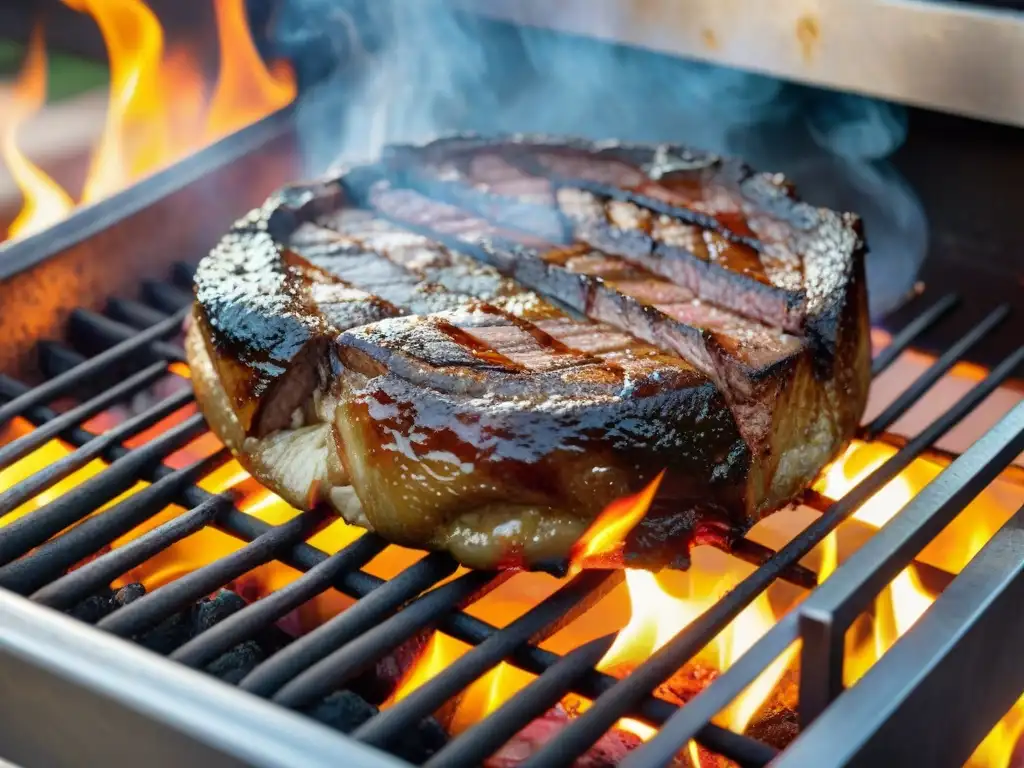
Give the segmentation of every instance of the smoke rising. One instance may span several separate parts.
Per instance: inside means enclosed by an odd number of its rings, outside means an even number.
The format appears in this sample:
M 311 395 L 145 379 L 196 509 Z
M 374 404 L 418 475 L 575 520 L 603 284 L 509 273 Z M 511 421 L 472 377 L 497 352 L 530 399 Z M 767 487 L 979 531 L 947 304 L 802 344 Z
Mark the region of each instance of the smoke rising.
M 927 245 L 927 224 L 917 196 L 884 160 L 905 141 L 908 129 L 905 109 L 885 102 L 794 85 L 773 78 L 538 29 L 513 27 L 452 10 L 443 0 L 286 0 L 272 23 L 278 49 L 297 62 L 304 91 L 297 114 L 308 171 L 318 174 L 335 162 L 372 158 L 386 142 L 417 141 L 457 130 L 485 133 L 534 132 L 641 141 L 672 141 L 745 158 L 758 168 L 790 174 L 810 202 L 857 211 L 864 217 L 870 246 L 869 273 L 873 313 L 885 313 L 909 290 Z M 551 14 L 594 14 L 600 5 L 584 0 L 551 3 Z M 600 21 L 612 34 L 618 19 L 608 13 Z

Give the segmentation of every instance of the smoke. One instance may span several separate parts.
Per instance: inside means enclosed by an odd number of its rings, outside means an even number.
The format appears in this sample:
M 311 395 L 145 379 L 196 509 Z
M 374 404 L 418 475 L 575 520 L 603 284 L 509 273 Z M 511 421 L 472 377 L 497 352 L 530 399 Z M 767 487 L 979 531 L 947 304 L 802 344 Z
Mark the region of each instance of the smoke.
M 421 140 L 458 130 L 485 133 L 534 132 L 651 142 L 672 141 L 745 158 L 758 168 L 791 174 L 808 201 L 856 211 L 864 217 L 870 245 L 869 273 L 873 312 L 881 314 L 892 308 L 910 288 L 926 249 L 927 229 L 922 207 L 911 189 L 885 161 L 907 138 L 907 112 L 900 106 L 857 96 L 807 88 L 764 76 L 533 28 L 514 27 L 453 10 L 444 0 L 285 0 L 272 24 L 278 50 L 297 62 L 303 92 L 298 111 L 300 134 L 310 173 L 321 172 L 336 161 L 371 158 L 388 142 Z M 552 15 L 594 14 L 603 6 L 586 0 L 565 0 L 550 4 Z M 598 22 L 612 35 L 618 21 L 611 12 Z

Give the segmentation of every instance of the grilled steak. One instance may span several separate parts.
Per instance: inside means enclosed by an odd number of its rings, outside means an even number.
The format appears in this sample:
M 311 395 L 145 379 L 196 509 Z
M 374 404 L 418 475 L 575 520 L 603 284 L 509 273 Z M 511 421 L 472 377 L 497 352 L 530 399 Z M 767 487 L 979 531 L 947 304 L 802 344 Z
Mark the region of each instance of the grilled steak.
M 199 400 L 213 427 L 251 472 L 296 507 L 330 502 L 344 518 L 405 546 L 445 549 L 470 567 L 542 567 L 564 561 L 572 545 L 606 506 L 665 473 L 652 506 L 609 565 L 686 567 L 693 543 L 728 541 L 797 496 L 852 435 L 866 401 L 870 362 L 862 245 L 857 218 L 800 204 L 779 177 L 754 174 L 739 164 L 671 147 L 621 147 L 539 139 L 487 140 L 460 137 L 417 147 L 391 147 L 377 164 L 347 170 L 337 178 L 284 190 L 236 225 L 196 271 L 196 306 L 186 344 Z

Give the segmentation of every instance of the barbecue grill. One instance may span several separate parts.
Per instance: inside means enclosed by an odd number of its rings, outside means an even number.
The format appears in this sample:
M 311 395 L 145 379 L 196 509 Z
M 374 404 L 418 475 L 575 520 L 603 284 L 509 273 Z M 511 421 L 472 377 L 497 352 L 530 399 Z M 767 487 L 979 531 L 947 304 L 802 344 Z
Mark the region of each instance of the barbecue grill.
M 614 637 L 600 637 L 560 656 L 538 644 L 590 608 L 622 579 L 619 572 L 583 571 L 505 627 L 492 626 L 465 610 L 512 574 L 458 571 L 447 554 L 431 553 L 385 581 L 365 569 L 389 545 L 368 533 L 334 553 L 308 543 L 329 522 L 314 510 L 274 526 L 239 508 L 230 494 L 212 494 L 198 485 L 230 458 L 223 449 L 181 465 L 167 459 L 208 430 L 200 415 L 189 415 L 155 434 L 153 427 L 193 403 L 186 386 L 100 433 L 87 429 L 90 419 L 126 402 L 167 376 L 187 377 L 177 337 L 191 299 L 191 265 L 209 243 L 195 242 L 191 251 L 159 247 L 138 258 L 140 231 L 157 244 L 176 227 L 173 215 L 203 181 L 226 179 L 256 149 L 287 154 L 289 115 L 279 114 L 143 184 L 130 207 L 121 199 L 80 211 L 59 227 L 9 248 L 1 290 L 7 375 L 0 377 L 0 425 L 20 418 L 35 426 L 0 446 L 2 469 L 59 436 L 73 450 L 0 492 L 0 516 L 44 495 L 37 509 L 9 523 L 0 534 L 0 756 L 25 766 L 122 763 L 229 765 L 402 765 L 395 744 L 502 660 L 536 675 L 538 679 L 476 726 L 411 760 L 433 766 L 479 765 L 513 735 L 572 691 L 595 702 L 523 765 L 563 765 L 584 752 L 623 716 L 659 727 L 658 734 L 621 763 L 635 768 L 667 764 L 691 739 L 741 765 L 864 765 L 919 760 L 928 765 L 961 763 L 1024 689 L 1024 673 L 1015 656 L 1024 628 L 1018 607 L 1024 588 L 1024 508 L 1016 513 L 949 584 L 919 622 L 850 690 L 842 687 L 843 636 L 855 617 L 987 484 L 1006 470 L 1024 447 L 1024 404 L 1013 408 L 731 667 L 682 708 L 651 693 L 779 577 L 807 586 L 807 571 L 797 563 L 867 500 L 1021 370 L 1024 348 L 1019 348 L 839 501 L 809 495 L 822 514 L 780 550 L 745 554 L 760 565 L 737 587 L 621 680 L 594 669 Z M 411 638 L 434 627 L 473 648 L 407 697 L 341 736 L 304 713 Z M 782 754 L 769 744 L 714 724 L 711 719 L 796 640 L 800 641 L 799 714 L 803 732 Z M 136 566 L 208 527 L 237 539 L 239 547 L 100 617 L 93 628 L 64 614 Z M 131 642 L 270 561 L 294 568 L 303 575 L 158 656 Z M 331 589 L 355 599 L 353 606 L 282 648 L 230 686 L 197 672 L 305 602 Z M 866 439 L 880 436 L 983 338 L 1012 316 L 1002 305 L 970 328 L 862 430 Z M 923 295 L 915 316 L 874 359 L 876 376 L 939 322 L 957 322 L 957 298 Z M 139 268 L 102 295 L 110 264 L 94 257 L 101 248 Z M 105 466 L 69 491 L 54 494 L 55 484 L 99 457 Z M 252 183 L 253 195 L 270 192 L 292 168 L 283 160 Z M 172 505 L 183 511 L 115 549 L 110 546 Z M 71 272 L 86 289 L 39 298 Z M 948 706 L 949 690 L 972 706 Z M 18 310 L 33 317 L 32 326 L 18 326 Z M 124 497 L 141 480 L 149 485 Z
M 447 553 L 429 553 L 383 579 L 371 563 L 396 548 L 369 532 L 337 548 L 325 545 L 334 517 L 316 509 L 279 520 L 257 515 L 218 478 L 232 460 L 196 412 L 179 336 L 191 302 L 193 266 L 237 217 L 301 174 L 294 111 L 285 109 L 28 239 L 0 245 L 0 757 L 24 768 L 113 764 L 236 766 L 478 766 L 571 694 L 593 701 L 518 765 L 568 766 L 629 717 L 656 730 L 618 763 L 629 768 L 669 765 L 694 742 L 738 765 L 961 765 L 1024 691 L 1018 648 L 1024 639 L 1024 506 L 1008 519 L 958 574 L 928 564 L 923 552 L 997 477 L 1024 488 L 1024 403 L 1019 402 L 961 454 L 939 446 L 957 426 L 977 418 L 995 392 L 1019 392 L 1024 346 L 990 343 L 1021 319 L 1019 305 L 988 306 L 945 290 L 957 278 L 937 279 L 899 310 L 893 333 L 874 358 L 873 375 L 891 372 L 908 350 L 925 349 L 933 355 L 919 377 L 906 381 L 862 428 L 860 438 L 890 445 L 893 454 L 836 500 L 810 490 L 802 502 L 818 516 L 775 549 L 741 538 L 729 555 L 753 567 L 742 581 L 641 663 L 617 677 L 598 669 L 616 634 L 603 635 L 559 654 L 543 646 L 547 639 L 595 609 L 624 579 L 621 571 L 583 571 L 504 625 L 484 620 L 473 609 L 524 574 L 465 571 Z M 844 688 L 845 636 L 884 588 L 911 564 L 941 593 L 919 619 L 855 684 Z M 659 688 L 770 587 L 781 581 L 803 590 L 804 597 L 738 659 L 681 706 Z M 806 557 L 921 456 L 943 465 L 942 471 L 819 585 Z M 782 748 L 763 735 L 731 731 L 714 718 L 796 643 L 795 705 L 787 724 L 799 734 Z M 373 670 L 424 644 L 435 629 L 470 648 L 400 700 L 380 710 L 368 702 Z M 436 716 L 503 661 L 537 678 L 461 734 L 446 735 Z M 954 404 L 934 406 L 935 389 L 965 360 L 989 367 Z M 347 607 L 288 635 L 279 626 L 311 601 L 342 596 Z M 262 568 L 291 569 L 297 576 L 256 594 L 247 593 L 249 575 Z M 1010 102 L 965 105 L 942 91 L 926 103 L 986 116 Z M 181 543 L 200 536 L 218 537 L 201 563 L 175 556 Z M 131 576 L 141 565 L 164 562 L 156 587 L 146 591 Z M 929 417 L 912 435 L 889 432 L 912 409 Z M 45 456 L 11 481 L 8 469 Z M 988 13 L 972 12 L 976 25 L 994 29 Z

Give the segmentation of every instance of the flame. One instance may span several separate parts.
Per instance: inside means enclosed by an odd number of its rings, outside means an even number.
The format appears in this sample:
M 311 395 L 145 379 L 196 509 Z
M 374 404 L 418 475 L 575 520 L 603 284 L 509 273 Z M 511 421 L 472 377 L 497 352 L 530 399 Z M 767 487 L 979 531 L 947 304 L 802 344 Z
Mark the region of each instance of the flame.
M 18 129 L 43 106 L 46 97 L 47 81 L 47 61 L 42 29 L 37 26 L 31 36 L 23 69 L 13 90 L 13 96 L 3 133 L 0 153 L 10 172 L 25 198 L 22 210 L 9 227 L 6 237 L 13 238 L 26 236 L 48 227 L 65 217 L 74 205 L 71 198 L 39 168 L 20 151 L 17 144 Z
M 79 203 L 90 203 L 110 195 L 198 149 L 260 119 L 292 102 L 296 94 L 296 80 L 290 67 L 280 62 L 268 68 L 260 57 L 247 26 L 244 0 L 214 0 L 220 50 L 220 69 L 212 95 L 207 94 L 206 79 L 195 52 L 181 46 L 165 51 L 163 29 L 154 11 L 142 0 L 61 0 L 66 6 L 93 17 L 104 39 L 110 66 L 109 99 L 104 129 L 93 150 Z M 18 151 L 15 140 L 16 129 L 44 103 L 46 90 L 45 55 L 41 35 L 34 35 L 25 70 L 19 82 L 12 119 L 4 125 L 3 159 L 25 196 L 25 207 L 8 233 L 11 238 L 40 230 L 67 216 L 75 205 L 70 195 Z
M 611 558 L 621 562 L 621 551 L 626 537 L 645 515 L 656 494 L 664 475 L 663 469 L 646 487 L 636 494 L 618 499 L 610 503 L 598 516 L 571 549 L 569 575 L 574 575 L 592 563 L 599 564 Z
M 244 0 L 214 0 L 222 62 L 219 76 L 207 119 L 206 137 L 210 140 L 220 138 L 291 103 L 296 94 L 296 83 L 292 70 L 286 66 L 277 66 L 271 71 L 265 65 L 256 48 L 248 29 Z
M 157 169 L 168 156 L 167 107 L 160 74 L 163 55 L 163 31 L 155 14 L 140 0 L 61 0 L 72 9 L 91 15 L 100 28 L 107 48 L 111 77 L 109 101 L 105 129 L 101 140 L 93 155 L 90 170 L 82 194 L 82 202 L 90 202 L 105 197 L 119 190 L 127 183 Z
M 618 634 L 614 643 L 599 664 L 600 669 L 609 670 L 642 662 L 708 609 L 738 581 L 740 574 L 731 572 L 717 578 L 693 571 L 686 572 L 684 582 L 688 594 L 672 594 L 657 575 L 645 571 L 627 570 L 626 581 L 632 613 L 629 622 Z M 698 655 L 696 662 L 723 672 L 774 625 L 776 619 L 766 593 L 762 593 Z M 742 733 L 767 700 L 789 665 L 795 652 L 793 648 L 783 654 L 744 691 L 727 711 L 725 720 L 730 728 Z M 633 721 L 624 721 L 619 725 L 645 739 L 654 732 L 647 726 Z

